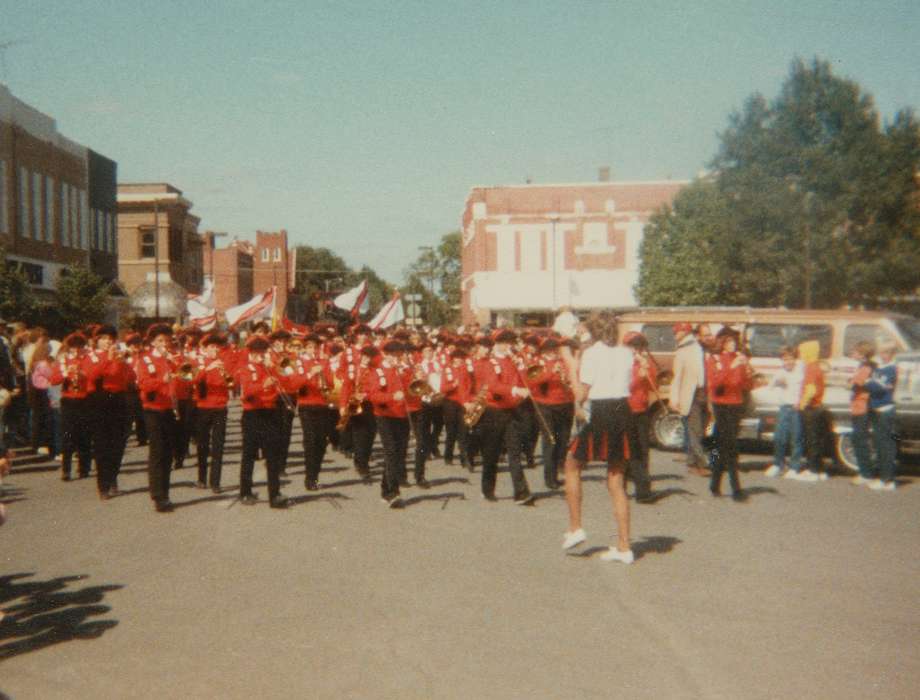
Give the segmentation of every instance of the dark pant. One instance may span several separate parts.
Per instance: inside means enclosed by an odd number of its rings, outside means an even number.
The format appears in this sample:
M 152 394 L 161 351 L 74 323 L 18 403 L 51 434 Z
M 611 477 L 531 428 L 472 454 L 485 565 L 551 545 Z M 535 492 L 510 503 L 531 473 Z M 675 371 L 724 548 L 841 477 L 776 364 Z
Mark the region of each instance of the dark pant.
M 87 476 L 91 470 L 92 450 L 92 422 L 86 399 L 61 398 L 62 461 L 62 468 L 65 475 L 70 475 L 73 455 L 76 451 L 78 459 L 78 471 L 81 476 Z
M 280 473 L 283 466 L 281 441 L 282 419 L 277 409 L 244 410 L 242 417 L 242 452 L 240 468 L 240 496 L 252 495 L 253 474 L 255 460 L 260 447 L 265 457 L 268 480 L 269 499 L 275 499 L 280 494 Z
M 100 391 L 94 394 L 91 403 L 93 418 L 93 450 L 97 467 L 97 486 L 100 493 L 105 493 L 116 486 L 125 448 L 127 423 L 125 394 Z
M 330 422 L 335 421 L 335 417 L 326 406 L 299 406 L 299 413 L 304 451 L 305 481 L 314 482 L 318 480 L 327 444 Z
M 143 408 L 141 402 L 139 393 L 136 391 L 129 391 L 126 395 L 126 407 L 128 426 L 128 437 L 133 431 L 139 445 L 145 445 L 147 442 L 147 433 L 143 413 Z
M 415 442 L 414 461 L 414 480 L 424 479 L 427 460 L 431 453 L 433 448 L 431 441 L 431 430 L 432 412 L 429 406 L 410 414 L 411 428 L 414 433 Z
M 30 438 L 32 449 L 37 451 L 40 447 L 52 447 L 52 437 L 50 404 L 47 390 L 30 387 L 30 392 L 28 398 L 31 412 L 30 433 Z
M 462 405 L 453 401 L 445 401 L 442 407 L 445 430 L 445 445 L 444 456 L 446 461 L 452 461 L 454 457 L 455 444 L 458 448 L 459 456 L 464 465 L 468 462 L 468 431 L 463 420 L 465 410 Z
M 177 402 L 178 413 L 176 446 L 175 449 L 175 465 L 177 469 L 182 467 L 185 459 L 188 455 L 191 438 L 195 431 L 195 404 L 193 399 L 184 399 Z
M 685 445 L 687 453 L 687 464 L 691 467 L 706 468 L 708 460 L 703 449 L 702 442 L 704 438 L 709 417 L 705 392 L 701 389 L 697 389 L 692 402 L 689 414 L 684 417 L 685 437 Z
M 150 495 L 155 502 L 160 503 L 169 501 L 170 477 L 170 471 L 174 458 L 177 436 L 177 423 L 175 415 L 172 410 L 161 411 L 145 410 L 144 413 L 148 436 L 148 476 Z
M 541 404 L 540 409 L 549 426 L 553 439 L 552 443 L 544 432 L 542 439 L 542 455 L 544 470 L 544 479 L 547 486 L 554 486 L 558 481 L 558 473 L 563 464 L 567 450 L 570 437 L 574 412 L 574 405 L 569 403 L 555 405 Z
M 435 455 L 438 451 L 439 444 L 444 425 L 443 403 L 435 406 L 427 406 L 425 410 L 430 411 L 429 450 L 429 456 Z
M 816 473 L 822 470 L 826 420 L 823 407 L 810 407 L 802 410 L 802 420 L 806 461 L 808 469 Z
M 381 496 L 387 500 L 399 495 L 399 487 L 400 481 L 406 471 L 406 458 L 410 428 L 407 418 L 379 416 L 375 421 L 380 434 L 384 457 L 384 466 L 381 484 Z
M 282 461 L 286 467 L 288 459 L 295 415 L 295 411 L 289 410 L 283 402 L 279 407 L 279 413 L 282 419 L 282 432 L 281 439 Z M 292 394 L 288 396 L 290 405 L 296 407 L 297 403 L 297 396 Z
M 515 499 L 525 498 L 531 494 L 521 464 L 521 440 L 520 427 L 515 409 L 503 409 L 487 408 L 479 422 L 478 427 L 482 440 L 483 469 L 481 482 L 482 494 L 493 497 L 496 484 L 498 463 L 503 447 L 507 450 L 509 464 Z
M 877 469 L 879 477 L 883 482 L 893 481 L 896 474 L 897 444 L 897 437 L 895 433 L 895 408 L 884 411 L 872 410 L 870 415 L 877 460 Z
M 226 433 L 227 416 L 228 412 L 226 408 L 196 408 L 196 444 L 198 468 L 198 482 L 207 484 L 213 488 L 219 488 L 221 483 L 222 465 Z M 211 467 L 210 476 L 208 481 L 208 467 L 209 457 Z
M 872 461 L 870 446 L 870 415 L 867 413 L 860 415 L 855 415 L 851 417 L 852 431 L 851 438 L 860 476 L 866 479 L 872 479 L 875 475 L 875 466 Z
M 649 470 L 650 432 L 650 417 L 648 411 L 634 413 L 629 438 L 630 459 L 629 464 L 629 474 L 635 484 L 637 498 L 641 498 L 649 495 L 651 491 L 651 482 Z
M 375 436 L 377 431 L 375 418 L 369 403 L 366 403 L 361 414 L 352 417 L 349 423 L 349 428 L 351 432 L 354 458 L 354 465 L 360 473 L 365 474 L 369 471 L 370 460 Z
M 542 425 L 538 416 L 536 415 L 534 405 L 530 400 L 525 400 L 516 409 L 516 420 L 518 427 L 522 452 L 526 460 L 528 465 L 532 465 L 534 461 L 534 457 L 536 446 L 542 431 Z
M 716 424 L 716 443 L 714 459 L 712 461 L 712 471 L 710 483 L 710 489 L 716 493 L 720 490 L 723 471 L 728 471 L 730 484 L 733 494 L 738 493 L 741 489 L 738 474 L 738 451 L 737 438 L 744 407 L 740 405 L 714 404 L 713 408 Z

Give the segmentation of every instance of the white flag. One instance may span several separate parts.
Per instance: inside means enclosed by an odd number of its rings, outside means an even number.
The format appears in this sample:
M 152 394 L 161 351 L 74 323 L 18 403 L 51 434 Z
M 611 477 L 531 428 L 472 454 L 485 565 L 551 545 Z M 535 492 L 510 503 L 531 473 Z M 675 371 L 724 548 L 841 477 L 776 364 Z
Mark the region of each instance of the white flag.
M 373 319 L 367 324 L 373 329 L 386 328 L 396 324 L 404 320 L 405 316 L 399 292 L 396 292 L 391 300 L 385 304 Z
M 213 285 L 210 279 L 205 281 L 205 287 L 201 294 L 197 295 L 189 295 L 187 302 L 187 313 L 191 323 L 202 330 L 207 331 L 213 329 L 216 324 L 217 318 L 216 310 L 214 306 L 214 302 Z
M 369 304 L 367 292 L 367 283 L 364 279 L 359 285 L 341 294 L 334 299 L 333 303 L 336 307 L 350 312 L 355 316 L 361 313 L 366 313 L 369 309 Z
M 274 287 L 264 293 L 254 297 L 249 301 L 237 306 L 229 308 L 224 313 L 230 327 L 233 328 L 243 322 L 262 318 L 271 317 L 274 299 Z

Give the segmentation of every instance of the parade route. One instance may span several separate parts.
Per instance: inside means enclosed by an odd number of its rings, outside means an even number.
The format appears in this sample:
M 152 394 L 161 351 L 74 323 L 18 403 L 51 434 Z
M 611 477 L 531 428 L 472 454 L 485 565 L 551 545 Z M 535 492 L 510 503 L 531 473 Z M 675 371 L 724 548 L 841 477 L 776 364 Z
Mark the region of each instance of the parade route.
M 763 477 L 767 454 L 744 454 L 742 482 L 752 498 L 745 504 L 710 497 L 705 479 L 689 475 L 673 454 L 653 451 L 654 505 L 633 505 L 634 565 L 599 560 L 614 531 L 601 467 L 586 470 L 585 507 L 588 542 L 567 555 L 559 548 L 567 517 L 562 494 L 543 491 L 540 468 L 525 472 L 538 499 L 533 507 L 514 507 L 507 472 L 499 474 L 497 504 L 480 499 L 477 474 L 433 459 L 429 469 L 430 490 L 405 489 L 406 508 L 391 511 L 379 500 L 379 484 L 365 485 L 342 454 L 328 451 L 318 492 L 305 492 L 297 426 L 284 491 L 294 503 L 284 512 L 268 508 L 262 463 L 255 470 L 260 503 L 248 508 L 236 500 L 240 439 L 238 419 L 230 419 L 223 495 L 196 489 L 193 459 L 172 476 L 174 514 L 156 514 L 146 493 L 145 450 L 130 444 L 120 482 L 123 495 L 103 503 L 96 497 L 94 479 L 61 482 L 55 463 L 35 461 L 18 465 L 3 486 L 9 519 L 0 531 L 0 610 L 0 697 L 17 698 L 765 698 L 907 698 L 915 695 L 920 669 L 920 557 L 920 497 L 915 466 L 892 494 L 852 486 L 843 474 L 817 485 Z

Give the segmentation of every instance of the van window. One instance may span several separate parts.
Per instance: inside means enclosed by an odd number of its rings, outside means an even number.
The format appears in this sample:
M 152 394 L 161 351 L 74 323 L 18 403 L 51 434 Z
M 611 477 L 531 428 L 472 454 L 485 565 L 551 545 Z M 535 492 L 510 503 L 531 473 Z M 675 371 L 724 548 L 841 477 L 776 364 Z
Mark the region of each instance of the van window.
M 894 340 L 893 336 L 883 328 L 876 324 L 849 324 L 845 329 L 843 345 L 844 355 L 849 356 L 854 346 L 860 342 L 867 342 L 872 344 L 877 347 L 882 341 Z
M 900 319 L 895 321 L 896 326 L 906 341 L 909 349 L 920 349 L 920 320 L 911 318 L 913 319 Z
M 830 357 L 832 344 L 832 326 L 828 325 L 794 324 L 778 324 L 756 323 L 747 326 L 745 330 L 745 336 L 748 348 L 754 357 L 780 357 L 780 351 L 783 346 L 797 347 L 800 343 L 810 340 L 818 340 L 820 348 L 820 358 Z
M 648 340 L 650 352 L 676 352 L 677 342 L 674 335 L 672 325 L 668 324 L 646 324 L 642 326 L 642 333 Z

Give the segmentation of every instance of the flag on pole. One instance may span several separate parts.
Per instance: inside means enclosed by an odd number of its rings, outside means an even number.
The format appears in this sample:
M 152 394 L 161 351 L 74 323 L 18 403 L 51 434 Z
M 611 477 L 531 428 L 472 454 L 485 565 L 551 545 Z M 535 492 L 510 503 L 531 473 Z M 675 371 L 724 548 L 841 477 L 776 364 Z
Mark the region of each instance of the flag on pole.
M 272 290 L 273 297 L 270 315 L 271 321 L 271 331 L 276 331 L 280 328 L 281 320 L 280 318 L 281 312 L 278 307 L 278 300 L 277 287 L 273 285 Z
M 405 316 L 399 292 L 396 291 L 390 301 L 385 304 L 373 319 L 369 322 L 369 326 L 375 330 L 379 328 L 386 328 L 396 324 L 404 320 Z
M 189 295 L 187 299 L 187 313 L 192 324 L 203 331 L 210 331 L 216 326 L 217 320 L 217 315 L 214 303 L 213 284 L 211 280 L 207 279 L 202 293 L 198 295 Z
M 295 336 L 304 337 L 310 333 L 310 327 L 307 325 L 298 324 L 292 321 L 285 316 L 282 316 L 281 321 L 281 327 Z
M 230 308 L 225 311 L 225 316 L 231 329 L 243 322 L 267 317 L 271 314 L 272 306 L 275 295 L 273 288 L 260 295 L 258 295 L 243 304 Z
M 369 301 L 367 297 L 367 283 L 365 279 L 360 284 L 338 296 L 333 300 L 333 304 L 338 308 L 349 311 L 353 318 L 362 313 L 366 313 L 369 309 Z

